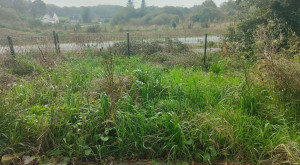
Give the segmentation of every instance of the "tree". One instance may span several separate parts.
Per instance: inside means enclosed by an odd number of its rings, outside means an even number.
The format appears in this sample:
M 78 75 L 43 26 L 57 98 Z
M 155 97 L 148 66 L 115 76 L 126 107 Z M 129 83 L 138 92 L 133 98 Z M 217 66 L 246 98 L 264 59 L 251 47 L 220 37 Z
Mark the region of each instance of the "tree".
M 90 8 L 88 7 L 84 7 L 82 11 L 82 19 L 84 23 L 88 23 L 91 22 L 91 15 Z
M 15 10 L 20 12 L 21 14 L 22 12 L 24 15 L 27 10 L 26 6 L 27 8 L 27 6 L 24 0 L 13 0 L 13 7 Z
M 272 1 L 270 5 L 271 11 L 275 18 L 273 18 L 274 20 L 277 19 L 281 19 L 283 23 L 286 23 L 293 31 L 297 33 L 298 36 L 300 36 L 300 1 L 298 0 L 283 0 L 281 1 Z
M 220 10 L 212 0 L 205 0 L 201 5 L 197 7 L 198 9 L 193 15 L 192 13 L 191 19 L 193 22 L 197 22 L 208 23 L 208 20 L 218 20 L 222 18 L 222 12 Z
M 287 48 L 288 46 L 288 42 L 291 30 L 297 35 L 300 36 L 300 9 L 299 11 L 300 1 L 298 0 L 241 0 L 236 1 L 239 14 L 239 19 L 240 21 L 237 26 L 230 29 L 229 33 L 226 37 L 228 41 L 233 41 L 242 45 L 239 50 L 247 52 L 250 55 L 254 55 L 255 45 L 256 40 L 255 35 L 259 29 L 260 26 L 269 26 L 273 27 L 271 37 L 274 40 L 280 41 L 280 49 Z
M 286 28 L 290 28 L 295 32 L 296 32 L 299 37 L 300 33 L 300 11 L 299 7 L 300 5 L 300 1 L 298 0 L 267 0 L 269 1 L 263 0 L 238 0 L 236 1 L 239 6 L 245 5 L 243 4 L 248 4 L 247 8 L 256 8 L 256 11 L 262 13 L 262 14 L 263 15 L 259 17 L 265 20 L 271 20 L 275 22 L 275 23 L 279 25 L 280 24 L 284 26 L 286 30 Z M 240 20 L 242 20 L 250 15 L 256 14 L 254 13 L 249 12 Z M 244 22 L 246 21 L 241 21 Z
M 217 8 L 217 7 L 213 0 L 207 0 L 203 2 L 201 6 L 202 7 L 206 7 Z
M 234 19 L 237 15 L 238 13 L 237 6 L 235 2 L 236 1 L 230 0 L 227 2 L 222 3 L 220 7 L 221 11 L 224 11 L 230 20 L 234 20 Z
M 127 7 L 131 7 L 134 8 L 134 5 L 132 0 L 128 0 Z
M 207 23 L 209 19 L 210 20 L 220 20 L 222 18 L 222 14 L 220 10 L 217 8 L 205 7 L 201 7 L 198 12 L 194 14 L 191 16 L 191 20 L 194 22 L 198 22 Z
M 130 20 L 130 19 L 137 18 L 138 16 L 138 15 L 135 9 L 130 7 L 126 7 L 128 8 L 124 8 L 115 14 L 111 20 L 111 25 L 114 25 L 112 26 L 119 24 L 128 24 Z
M 33 17 L 34 18 L 39 17 L 43 15 L 47 12 L 47 8 L 45 3 L 41 0 L 36 0 L 32 3 L 31 8 L 31 13 Z
M 175 20 L 173 20 L 172 22 L 172 26 L 175 30 L 177 26 L 177 25 Z
M 180 21 L 180 20 L 184 20 L 185 14 L 183 10 L 183 8 L 175 7 L 165 7 L 163 8 L 149 7 L 148 6 L 146 10 L 142 9 L 137 9 L 130 7 L 125 7 L 116 14 L 115 14 L 111 20 L 111 25 L 129 25 L 127 24 L 136 25 L 172 25 L 173 22 L 175 22 L 177 26 Z
M 142 0 L 141 8 L 144 9 L 146 8 L 146 4 L 145 0 Z

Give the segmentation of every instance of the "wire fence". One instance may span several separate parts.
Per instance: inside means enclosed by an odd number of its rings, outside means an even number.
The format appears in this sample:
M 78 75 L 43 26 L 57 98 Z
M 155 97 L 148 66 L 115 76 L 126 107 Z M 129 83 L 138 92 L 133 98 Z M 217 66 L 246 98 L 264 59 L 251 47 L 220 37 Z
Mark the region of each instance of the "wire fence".
M 57 49 L 59 49 L 59 52 L 65 52 L 74 51 L 78 52 L 87 50 L 88 49 L 105 49 L 114 45 L 120 42 L 127 42 L 127 33 L 123 32 L 114 33 L 76 34 L 71 34 L 57 33 L 50 32 L 42 35 L 35 36 L 21 37 L 11 37 L 12 42 L 10 45 L 8 38 L 0 38 L 0 54 L 11 53 L 12 46 L 15 54 L 23 54 L 34 51 L 54 51 L 58 52 Z M 204 52 L 205 39 L 204 34 L 194 34 L 187 32 L 180 32 L 176 33 L 172 32 L 129 32 L 129 42 L 161 42 L 162 45 L 168 41 L 178 41 L 188 46 L 196 52 Z M 207 40 L 208 44 L 208 51 L 220 51 L 221 43 L 221 36 L 208 36 Z

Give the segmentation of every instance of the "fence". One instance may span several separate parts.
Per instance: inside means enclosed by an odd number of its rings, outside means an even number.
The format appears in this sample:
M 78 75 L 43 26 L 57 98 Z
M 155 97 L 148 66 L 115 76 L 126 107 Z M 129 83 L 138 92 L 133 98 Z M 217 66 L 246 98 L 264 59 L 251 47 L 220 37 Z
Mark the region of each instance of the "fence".
M 192 48 L 196 52 L 204 52 L 205 40 L 205 34 L 199 35 L 194 35 L 188 32 L 180 32 L 176 33 L 172 32 L 130 32 L 129 34 L 120 32 L 114 33 L 106 33 L 84 34 L 62 34 L 54 32 L 50 32 L 45 34 L 36 36 L 4 38 L 0 38 L 0 54 L 8 53 L 15 54 L 15 53 L 20 54 L 19 53 L 23 54 L 34 51 L 55 51 L 56 53 L 72 51 L 84 51 L 88 49 L 104 49 L 114 45 L 115 43 L 120 42 L 127 42 L 127 43 L 139 41 L 148 42 L 154 41 L 158 41 L 164 43 L 168 40 L 179 41 L 187 45 Z M 220 40 L 220 36 L 208 36 L 207 39 L 209 51 L 219 51 L 221 46 Z M 130 50 L 130 47 L 126 48 Z

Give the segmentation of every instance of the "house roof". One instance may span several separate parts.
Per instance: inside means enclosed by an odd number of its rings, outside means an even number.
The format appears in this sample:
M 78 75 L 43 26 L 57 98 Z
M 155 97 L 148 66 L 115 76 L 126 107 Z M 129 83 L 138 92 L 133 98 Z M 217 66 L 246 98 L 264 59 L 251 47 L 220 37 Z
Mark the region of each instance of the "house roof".
M 47 22 L 58 23 L 59 21 L 58 17 L 57 17 L 56 13 L 52 12 L 49 12 L 47 13 L 39 19 L 42 20 L 40 21 Z

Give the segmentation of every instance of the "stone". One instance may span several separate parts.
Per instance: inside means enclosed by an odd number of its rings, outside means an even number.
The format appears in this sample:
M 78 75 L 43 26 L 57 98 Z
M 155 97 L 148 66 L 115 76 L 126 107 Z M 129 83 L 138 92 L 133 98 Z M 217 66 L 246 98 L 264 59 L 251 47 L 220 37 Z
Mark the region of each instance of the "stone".
M 22 159 L 24 163 L 24 165 L 28 165 L 35 161 L 36 157 L 25 156 L 24 155 Z

